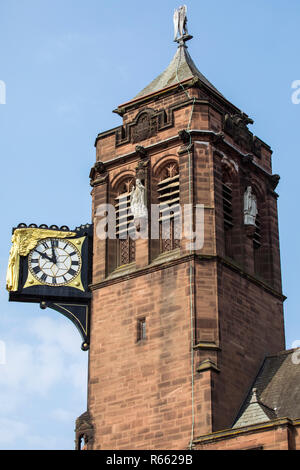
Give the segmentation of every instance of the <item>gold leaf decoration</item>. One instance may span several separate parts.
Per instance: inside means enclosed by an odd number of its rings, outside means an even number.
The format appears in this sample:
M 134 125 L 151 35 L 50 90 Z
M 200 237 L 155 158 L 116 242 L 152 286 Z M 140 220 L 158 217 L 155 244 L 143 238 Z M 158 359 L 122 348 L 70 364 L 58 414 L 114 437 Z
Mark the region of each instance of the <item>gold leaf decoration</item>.
M 53 238 L 66 238 L 75 236 L 76 232 L 50 230 L 46 229 L 32 228 L 21 228 L 15 230 L 12 239 L 12 246 L 10 252 L 6 280 L 6 288 L 9 292 L 18 290 L 20 261 L 20 256 L 27 256 L 31 250 L 35 248 L 40 240 L 52 237 Z

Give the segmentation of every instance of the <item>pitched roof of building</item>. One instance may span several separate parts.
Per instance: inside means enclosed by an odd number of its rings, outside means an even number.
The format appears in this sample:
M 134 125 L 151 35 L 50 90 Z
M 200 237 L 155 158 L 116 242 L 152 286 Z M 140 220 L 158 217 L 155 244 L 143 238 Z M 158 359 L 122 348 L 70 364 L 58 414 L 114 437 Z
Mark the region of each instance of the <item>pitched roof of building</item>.
M 181 44 L 178 48 L 177 51 L 167 69 L 156 78 L 137 95 L 134 99 L 137 99 L 154 93 L 189 79 L 198 78 L 202 84 L 206 86 L 215 93 L 217 93 L 220 97 L 224 98 L 222 94 L 214 87 L 198 69 L 192 59 L 185 45 Z
M 233 427 L 236 428 L 269 421 L 278 418 L 285 418 L 296 419 L 300 418 L 300 350 L 295 349 L 281 352 L 276 355 L 266 357 L 255 381 L 236 419 Z

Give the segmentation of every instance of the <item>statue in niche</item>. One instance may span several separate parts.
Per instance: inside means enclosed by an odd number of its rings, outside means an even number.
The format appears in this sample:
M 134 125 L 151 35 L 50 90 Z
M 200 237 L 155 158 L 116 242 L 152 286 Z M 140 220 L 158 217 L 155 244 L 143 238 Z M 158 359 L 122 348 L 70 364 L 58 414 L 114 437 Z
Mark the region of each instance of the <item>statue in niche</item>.
M 146 191 L 140 179 L 136 179 L 136 184 L 131 193 L 130 202 L 130 210 L 134 217 L 134 222 L 136 230 L 139 231 L 141 227 L 141 221 L 147 221 L 148 213 L 145 201 L 146 201 Z
M 255 226 L 256 218 L 258 212 L 257 205 L 257 201 L 256 196 L 252 193 L 252 189 L 251 186 L 248 186 L 245 192 L 244 197 L 244 224 L 247 225 L 251 225 Z

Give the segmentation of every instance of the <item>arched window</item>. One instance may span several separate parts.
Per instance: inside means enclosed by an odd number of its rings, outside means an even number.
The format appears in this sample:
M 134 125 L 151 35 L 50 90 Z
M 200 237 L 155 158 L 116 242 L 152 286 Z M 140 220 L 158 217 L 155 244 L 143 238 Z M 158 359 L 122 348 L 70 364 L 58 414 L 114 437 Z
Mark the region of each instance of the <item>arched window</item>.
M 256 215 L 254 223 L 252 240 L 253 248 L 253 269 L 256 276 L 264 280 L 268 280 L 270 277 L 271 262 L 270 261 L 270 252 L 269 237 L 267 208 L 265 186 L 256 178 L 252 178 L 251 185 L 251 189 L 256 205 Z
M 235 161 L 225 156 L 222 158 L 222 204 L 223 216 L 224 238 L 224 248 L 225 256 L 238 261 L 239 255 L 239 248 L 240 228 L 239 230 L 240 222 L 239 217 L 241 216 L 240 211 L 239 190 L 238 171 L 238 167 Z
M 85 434 L 81 434 L 78 439 L 77 448 L 79 450 L 87 450 L 88 437 Z
M 118 186 L 115 199 L 116 219 L 117 254 L 116 261 L 117 266 L 129 264 L 135 261 L 135 241 L 129 236 L 135 231 L 133 223 L 133 216 L 130 212 L 130 197 L 134 182 L 133 177 L 128 177 Z
M 159 249 L 160 253 L 170 251 L 180 247 L 180 235 L 181 231 L 179 183 L 179 170 L 177 162 L 170 162 L 162 168 L 159 174 L 157 190 L 159 209 L 159 240 L 160 244 Z

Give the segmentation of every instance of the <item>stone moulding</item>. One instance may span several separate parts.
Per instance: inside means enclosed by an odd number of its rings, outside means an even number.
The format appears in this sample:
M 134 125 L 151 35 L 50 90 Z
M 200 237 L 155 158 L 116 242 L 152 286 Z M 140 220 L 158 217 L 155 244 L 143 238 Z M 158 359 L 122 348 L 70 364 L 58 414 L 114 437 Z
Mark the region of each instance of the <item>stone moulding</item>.
M 131 272 L 124 275 L 121 274 L 112 278 L 106 278 L 97 283 L 89 285 L 91 291 L 107 287 L 109 285 L 129 280 L 136 277 L 163 269 L 167 269 L 172 266 L 194 260 L 198 263 L 209 262 L 216 262 L 221 264 L 231 270 L 236 272 L 253 283 L 263 288 L 267 292 L 282 301 L 286 301 L 286 297 L 282 293 L 275 290 L 269 285 L 246 272 L 242 267 L 220 256 L 214 255 L 185 254 L 183 255 L 177 255 L 172 259 L 165 261 L 162 258 L 160 263 L 155 262 L 155 259 L 150 265 L 135 270 L 133 265 Z
M 197 368 L 197 372 L 200 373 L 204 372 L 208 370 L 212 370 L 219 373 L 220 371 L 220 370 L 217 366 L 212 360 L 208 359 L 206 359 L 199 364 Z
M 193 445 L 194 447 L 198 445 L 214 443 L 221 440 L 230 439 L 233 437 L 237 437 L 240 435 L 244 435 L 250 433 L 267 431 L 273 428 L 284 427 L 290 428 L 300 426 L 300 420 L 292 420 L 288 418 L 281 418 L 273 420 L 270 422 L 263 423 L 258 425 L 256 424 L 236 429 L 231 428 L 200 436 L 193 441 Z

